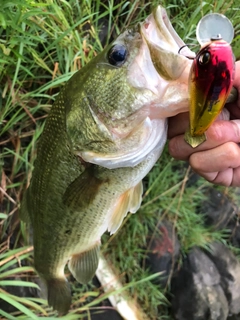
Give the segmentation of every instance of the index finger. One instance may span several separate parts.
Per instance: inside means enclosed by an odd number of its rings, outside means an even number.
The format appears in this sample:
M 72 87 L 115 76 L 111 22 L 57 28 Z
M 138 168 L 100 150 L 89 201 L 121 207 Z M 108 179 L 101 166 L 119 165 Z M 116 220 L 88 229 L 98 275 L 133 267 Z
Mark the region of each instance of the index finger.
M 207 140 L 196 148 L 193 148 L 184 141 L 184 135 L 177 136 L 173 138 L 169 141 L 169 152 L 175 159 L 182 160 L 188 160 L 189 156 L 194 153 L 201 151 L 208 150 L 212 149 L 227 142 L 231 142 L 240 143 L 240 120 L 224 121 L 219 120 L 213 123 L 206 133 Z

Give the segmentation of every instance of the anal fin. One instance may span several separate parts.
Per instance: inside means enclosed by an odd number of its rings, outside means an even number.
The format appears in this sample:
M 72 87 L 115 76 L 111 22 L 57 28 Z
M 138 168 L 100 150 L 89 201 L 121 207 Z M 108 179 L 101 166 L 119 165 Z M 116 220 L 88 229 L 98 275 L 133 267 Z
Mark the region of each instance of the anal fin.
M 54 278 L 56 279 L 51 279 L 47 281 L 48 298 L 48 302 L 49 306 L 53 307 L 53 309 L 58 311 L 59 315 L 65 315 L 68 311 L 70 307 L 71 303 L 71 293 L 70 286 L 68 282 L 65 278 Z
M 135 213 L 139 208 L 141 204 L 143 190 L 142 181 L 140 181 L 136 186 L 128 190 L 119 197 L 113 209 L 112 213 L 111 218 L 108 225 L 108 231 L 112 234 L 116 232 L 119 228 L 121 225 L 123 220 L 127 214 L 128 212 Z
M 98 242 L 93 248 L 88 251 L 77 254 L 72 256 L 72 257 L 68 264 L 69 269 L 76 280 L 81 283 L 84 284 L 88 283 L 93 277 L 95 273 L 98 266 L 100 245 Z

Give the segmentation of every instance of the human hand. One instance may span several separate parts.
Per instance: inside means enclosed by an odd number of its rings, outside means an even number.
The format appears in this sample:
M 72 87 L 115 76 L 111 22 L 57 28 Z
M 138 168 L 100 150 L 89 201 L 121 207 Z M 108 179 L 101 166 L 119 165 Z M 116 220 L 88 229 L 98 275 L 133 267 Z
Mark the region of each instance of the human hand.
M 169 119 L 169 123 L 168 138 L 170 139 L 169 144 L 169 153 L 176 159 L 189 161 L 189 163 L 196 172 L 210 182 L 221 185 L 230 186 L 240 186 L 240 148 L 238 144 L 240 143 L 240 98 L 235 103 L 227 104 L 226 107 L 230 113 L 230 121 L 222 120 L 216 120 L 206 132 L 207 141 L 206 141 L 196 148 L 193 148 L 184 141 L 184 134 L 188 127 L 189 123 L 189 117 L 188 113 L 179 114 L 176 116 Z M 238 92 L 238 96 L 240 97 L 240 62 L 237 61 L 234 85 Z

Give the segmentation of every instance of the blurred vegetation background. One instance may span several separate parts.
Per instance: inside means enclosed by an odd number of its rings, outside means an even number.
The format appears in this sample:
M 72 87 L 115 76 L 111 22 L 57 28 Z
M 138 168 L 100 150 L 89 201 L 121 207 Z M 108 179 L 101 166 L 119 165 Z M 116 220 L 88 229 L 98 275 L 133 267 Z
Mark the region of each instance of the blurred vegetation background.
M 223 13 L 232 21 L 235 31 L 235 37 L 232 45 L 236 58 L 240 58 L 240 32 L 239 1 L 203 1 L 191 0 L 151 1 L 141 0 L 137 1 L 107 0 L 44 0 L 40 1 L 28 0 L 1 0 L 0 9 L 0 187 L 0 298 L 10 308 L 10 313 L 0 307 L 0 316 L 4 319 L 37 319 L 45 315 L 50 320 L 56 317 L 39 293 L 37 276 L 31 266 L 32 260 L 31 231 L 19 221 L 18 210 L 22 194 L 30 180 L 37 149 L 37 141 L 41 134 L 46 117 L 59 91 L 66 81 L 78 70 L 83 67 L 111 41 L 126 28 L 143 20 L 159 3 L 166 8 L 175 29 L 186 44 L 197 44 L 195 34 L 196 25 L 203 15 L 213 12 Z M 202 216 L 195 212 L 206 196 L 204 191 L 208 183 L 199 178 L 193 186 L 186 188 L 187 181 L 191 178 L 191 171 L 185 164 L 174 161 L 166 151 L 144 181 L 145 188 L 143 205 L 137 214 L 127 217 L 120 231 L 112 237 L 104 236 L 103 253 L 119 275 L 123 284 L 130 284 L 126 289 L 151 319 L 171 319 L 167 297 L 168 288 L 161 288 L 149 279 L 149 271 L 142 267 L 142 261 L 146 258 L 147 250 L 143 249 L 146 244 L 149 233 L 164 219 L 171 221 L 178 234 L 181 244 L 181 252 L 183 256 L 195 245 L 206 248 L 209 242 L 215 239 L 226 242 L 226 231 L 217 231 L 204 227 Z M 63 319 L 80 319 L 89 316 L 89 310 L 106 298 L 106 294 L 92 284 L 85 286 L 79 286 L 71 279 L 73 291 L 73 302 L 72 311 Z M 234 198 L 231 188 L 221 188 L 222 192 Z

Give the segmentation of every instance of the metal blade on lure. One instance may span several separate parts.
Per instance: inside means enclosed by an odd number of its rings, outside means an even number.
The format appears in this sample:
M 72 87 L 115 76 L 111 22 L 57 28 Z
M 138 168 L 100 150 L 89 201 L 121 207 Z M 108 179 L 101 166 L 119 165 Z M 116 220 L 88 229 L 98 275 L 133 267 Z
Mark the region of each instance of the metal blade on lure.
M 235 65 L 234 58 L 230 44 L 233 38 L 234 32 L 231 22 L 224 16 L 220 14 L 209 14 L 202 18 L 198 24 L 196 33 L 198 41 L 201 45 L 201 49 L 197 54 L 193 62 L 190 73 L 189 80 L 190 110 L 190 128 L 185 134 L 185 141 L 195 148 L 206 140 L 205 132 L 217 117 L 223 108 L 231 91 L 233 82 Z

